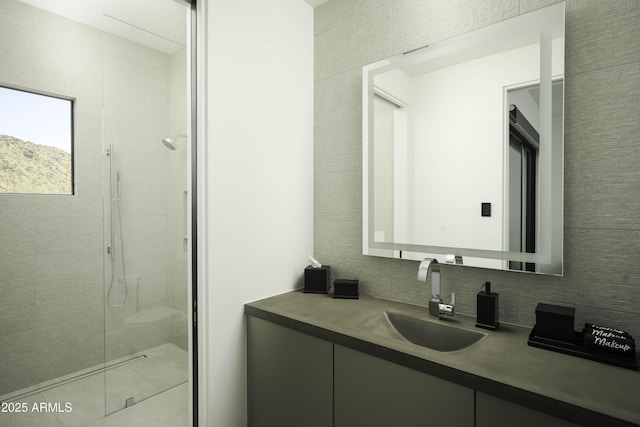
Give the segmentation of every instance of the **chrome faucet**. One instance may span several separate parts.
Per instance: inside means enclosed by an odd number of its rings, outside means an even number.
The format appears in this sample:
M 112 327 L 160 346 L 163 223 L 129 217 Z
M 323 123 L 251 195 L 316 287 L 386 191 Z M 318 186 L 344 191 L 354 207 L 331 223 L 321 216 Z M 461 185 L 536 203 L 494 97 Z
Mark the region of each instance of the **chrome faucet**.
M 451 300 L 450 304 L 446 304 L 440 297 L 440 266 L 436 258 L 426 258 L 420 263 L 417 280 L 426 282 L 429 271 L 431 271 L 431 280 L 432 284 L 431 297 L 428 303 L 429 314 L 433 317 L 439 318 L 444 314 L 452 317 L 455 313 L 455 294 L 451 293 Z

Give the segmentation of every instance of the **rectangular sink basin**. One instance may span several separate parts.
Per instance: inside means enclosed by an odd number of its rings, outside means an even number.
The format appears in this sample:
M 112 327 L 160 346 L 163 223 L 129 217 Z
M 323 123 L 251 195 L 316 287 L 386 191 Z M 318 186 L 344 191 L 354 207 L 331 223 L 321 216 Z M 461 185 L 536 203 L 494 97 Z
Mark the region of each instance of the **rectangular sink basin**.
M 443 352 L 451 352 L 461 350 L 469 347 L 477 343 L 486 337 L 486 333 L 469 330 L 434 322 L 415 318 L 392 312 L 385 312 L 385 315 L 391 325 L 404 339 L 416 345 Z

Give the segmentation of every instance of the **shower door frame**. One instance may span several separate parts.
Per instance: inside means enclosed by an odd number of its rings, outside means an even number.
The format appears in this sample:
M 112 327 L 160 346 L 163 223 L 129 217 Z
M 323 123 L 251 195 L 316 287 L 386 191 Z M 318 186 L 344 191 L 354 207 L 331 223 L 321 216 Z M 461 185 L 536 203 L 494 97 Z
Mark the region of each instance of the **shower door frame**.
M 198 375 L 199 371 L 198 330 L 198 278 L 199 274 L 198 265 L 198 214 L 199 210 L 198 203 L 198 135 L 200 133 L 198 115 L 202 111 L 199 107 L 200 101 L 197 95 L 198 84 L 205 75 L 200 71 L 203 67 L 202 58 L 198 53 L 200 46 L 199 40 L 203 40 L 201 27 L 198 23 L 200 14 L 197 0 L 182 0 L 188 3 L 190 8 L 189 15 L 189 70 L 188 74 L 190 81 L 189 113 L 190 121 L 189 129 L 190 133 L 190 172 L 191 186 L 190 190 L 191 202 L 190 206 L 191 212 L 191 247 L 190 290 L 188 299 L 190 304 L 191 344 L 191 371 L 190 369 L 192 426 L 198 426 L 199 404 L 199 386 Z

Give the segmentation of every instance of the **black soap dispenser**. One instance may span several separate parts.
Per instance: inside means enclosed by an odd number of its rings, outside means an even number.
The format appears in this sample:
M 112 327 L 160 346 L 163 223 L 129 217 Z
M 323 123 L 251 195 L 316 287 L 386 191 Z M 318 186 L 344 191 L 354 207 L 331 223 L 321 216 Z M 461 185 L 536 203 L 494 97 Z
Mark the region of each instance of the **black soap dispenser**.
M 484 288 L 484 292 L 482 289 L 477 295 L 477 316 L 476 327 L 493 330 L 497 330 L 499 327 L 499 293 L 491 293 L 491 283 L 487 281 L 480 289 Z

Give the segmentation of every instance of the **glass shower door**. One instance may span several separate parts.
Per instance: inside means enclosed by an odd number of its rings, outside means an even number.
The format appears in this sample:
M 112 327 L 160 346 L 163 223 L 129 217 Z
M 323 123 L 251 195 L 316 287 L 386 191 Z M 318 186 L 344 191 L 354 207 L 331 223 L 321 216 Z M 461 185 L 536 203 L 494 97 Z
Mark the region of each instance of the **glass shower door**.
M 112 16 L 103 15 L 103 115 L 105 239 L 106 243 L 104 276 L 105 314 L 105 397 L 107 414 L 126 408 L 154 395 L 184 383 L 188 380 L 187 267 L 187 126 L 187 54 L 185 42 L 151 32 Z M 178 12 L 172 25 L 185 27 L 188 8 L 170 0 L 163 0 L 175 4 Z

